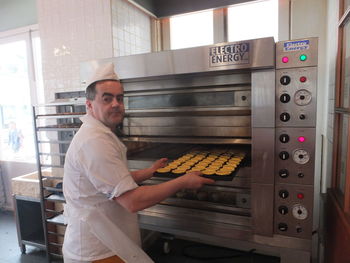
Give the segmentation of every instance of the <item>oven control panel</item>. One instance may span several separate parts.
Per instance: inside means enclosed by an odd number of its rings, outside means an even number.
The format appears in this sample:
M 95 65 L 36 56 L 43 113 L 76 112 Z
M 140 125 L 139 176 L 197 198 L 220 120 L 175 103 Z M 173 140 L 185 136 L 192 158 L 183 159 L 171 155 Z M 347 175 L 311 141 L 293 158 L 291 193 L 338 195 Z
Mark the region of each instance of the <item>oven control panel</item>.
M 316 91 L 317 67 L 309 67 L 311 68 L 282 69 L 276 70 L 276 114 L 275 118 L 277 127 L 315 127 L 316 123 Z
M 275 174 L 274 233 L 289 236 L 307 239 L 311 239 L 312 234 L 313 210 L 315 153 L 317 80 L 317 38 L 278 42 L 276 45 L 276 81 L 275 101 L 276 109 L 275 118 L 276 122 L 275 139 Z
M 278 184 L 275 190 L 275 198 L 276 202 L 275 213 L 275 219 L 274 232 L 283 235 L 293 236 L 296 237 L 310 239 L 312 234 L 312 225 L 313 195 L 313 186 L 309 185 L 300 185 Z

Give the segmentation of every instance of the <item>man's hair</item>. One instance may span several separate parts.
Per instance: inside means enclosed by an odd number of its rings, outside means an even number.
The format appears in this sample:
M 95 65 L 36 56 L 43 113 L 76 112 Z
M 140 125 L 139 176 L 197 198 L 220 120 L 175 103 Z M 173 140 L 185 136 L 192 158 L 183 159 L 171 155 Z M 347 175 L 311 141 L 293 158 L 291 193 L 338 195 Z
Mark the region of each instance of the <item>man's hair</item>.
M 91 84 L 86 88 L 86 99 L 93 101 L 95 99 L 96 93 L 96 84 L 99 82 L 95 82 Z
M 120 82 L 119 80 L 111 79 L 105 79 L 107 80 L 102 80 L 91 83 L 86 89 L 85 93 L 86 97 L 86 99 L 93 101 L 95 99 L 96 93 L 96 85 L 99 83 L 101 83 L 105 81 L 113 81 Z

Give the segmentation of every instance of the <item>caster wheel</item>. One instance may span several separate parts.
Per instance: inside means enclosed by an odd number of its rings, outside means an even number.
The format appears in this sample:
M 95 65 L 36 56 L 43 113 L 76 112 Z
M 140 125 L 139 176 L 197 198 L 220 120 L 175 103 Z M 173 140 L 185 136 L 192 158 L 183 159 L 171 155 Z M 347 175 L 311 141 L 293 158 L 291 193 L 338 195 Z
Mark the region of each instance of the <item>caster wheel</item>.
M 165 254 L 169 254 L 171 250 L 170 243 L 167 241 L 166 240 L 163 244 L 163 253 Z

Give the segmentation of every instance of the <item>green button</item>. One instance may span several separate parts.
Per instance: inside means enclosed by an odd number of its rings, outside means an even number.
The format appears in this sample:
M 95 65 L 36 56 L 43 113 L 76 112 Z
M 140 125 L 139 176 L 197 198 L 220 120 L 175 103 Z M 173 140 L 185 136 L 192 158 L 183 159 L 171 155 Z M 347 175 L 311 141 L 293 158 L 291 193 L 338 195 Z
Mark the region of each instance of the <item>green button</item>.
M 301 60 L 299 61 L 306 61 L 307 60 L 307 56 L 305 54 L 301 54 L 303 55 L 300 55 L 299 59 Z

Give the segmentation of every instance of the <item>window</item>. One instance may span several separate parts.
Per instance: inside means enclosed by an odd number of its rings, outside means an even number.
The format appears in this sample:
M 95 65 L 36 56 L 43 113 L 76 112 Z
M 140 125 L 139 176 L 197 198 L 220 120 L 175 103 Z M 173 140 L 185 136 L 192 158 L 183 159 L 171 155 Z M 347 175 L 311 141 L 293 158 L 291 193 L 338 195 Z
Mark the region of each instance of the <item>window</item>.
M 164 49 L 177 49 L 197 46 L 210 45 L 216 43 L 230 41 L 228 42 L 268 37 L 274 37 L 275 41 L 278 41 L 278 0 L 260 0 L 258 1 L 251 1 L 247 3 L 234 5 L 226 8 L 187 14 L 179 15 L 168 18 L 162 19 L 163 27 L 163 41 Z
M 213 11 L 205 11 L 207 12 L 202 12 L 183 15 L 175 16 L 170 18 L 170 41 L 171 49 L 177 49 L 197 46 L 208 45 L 213 44 Z
M 273 36 L 276 42 L 278 39 L 278 0 L 267 0 L 265 1 L 260 1 L 232 6 L 228 8 L 228 41 L 235 41 L 259 38 L 265 37 L 269 37 Z
M 350 158 L 349 153 L 350 143 L 349 134 L 350 124 L 349 120 L 350 116 L 350 47 L 350 12 L 346 12 L 345 8 L 350 8 L 349 3 L 345 0 L 343 4 L 344 9 L 341 12 L 338 31 L 339 35 L 338 55 L 337 60 L 338 60 L 336 90 L 335 105 L 334 142 L 334 150 L 335 148 L 332 188 L 335 192 L 338 200 L 342 207 L 345 213 L 350 214 Z
M 32 111 L 31 105 L 36 101 L 36 90 L 30 86 L 34 84 L 34 79 L 30 77 L 32 73 L 38 73 L 32 68 L 32 64 L 36 64 L 40 63 L 40 48 L 38 45 L 39 38 L 32 38 L 32 31 L 26 33 L 16 34 L 16 36 L 0 38 L 0 87 L 1 91 L 0 102 L 0 160 L 7 161 L 29 162 L 32 163 L 36 162 L 34 139 L 34 133 Z M 36 82 L 40 84 L 40 77 Z M 33 62 L 33 54 L 36 55 Z M 34 51 L 29 47 L 33 47 Z M 42 74 L 35 74 L 38 76 Z

